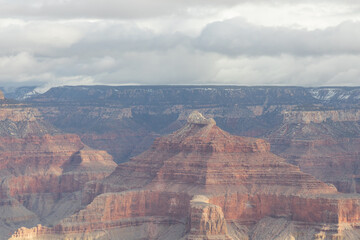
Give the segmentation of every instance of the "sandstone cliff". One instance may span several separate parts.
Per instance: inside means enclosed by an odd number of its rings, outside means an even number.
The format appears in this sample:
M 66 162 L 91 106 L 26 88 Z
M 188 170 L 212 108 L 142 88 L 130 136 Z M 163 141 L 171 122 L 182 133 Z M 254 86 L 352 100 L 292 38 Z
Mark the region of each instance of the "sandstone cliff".
M 284 120 L 281 126 L 267 136 L 272 145 L 272 151 L 278 154 L 286 159 L 290 162 L 299 166 L 301 170 L 314 176 L 323 181 L 334 184 L 340 191 L 353 193 L 359 191 L 358 177 L 360 173 L 359 165 L 360 153 L 359 147 L 360 139 L 359 110 L 337 110 L 335 111 L 299 111 L 285 112 Z
M 197 188 L 197 193 L 219 192 L 223 192 L 227 189 L 235 188 L 239 191 L 252 192 L 296 193 L 313 191 L 319 193 L 331 193 L 336 192 L 335 188 L 323 183 L 308 175 L 301 172 L 297 167 L 287 163 L 282 159 L 270 152 L 270 144 L 260 139 L 233 136 L 217 127 L 214 120 L 209 120 L 206 124 L 200 116 L 198 121 L 194 121 L 191 114 L 189 121 L 183 128 L 167 136 L 156 139 L 152 147 L 147 151 L 125 163 L 119 165 L 115 171 L 105 180 L 102 187 L 114 191 L 143 187 L 150 184 L 167 187 L 171 186 L 175 189 Z
M 33 107 L 30 107 L 19 104 L 8 104 L 0 107 L 0 136 L 5 137 L 19 137 L 21 138 L 32 135 L 41 136 L 47 134 L 53 134 L 61 132 L 55 128 L 49 123 L 43 119 L 42 115 L 39 110 Z
M 189 240 L 214 239 L 232 240 L 232 238 L 228 236 L 226 222 L 222 209 L 218 206 L 209 203 L 209 200 L 206 196 L 197 195 L 190 201 L 190 205 L 189 228 L 187 238 Z
M 12 232 L 20 226 L 34 227 L 37 223 L 50 224 L 55 223 L 64 217 L 70 215 L 80 208 L 81 200 L 81 192 L 86 182 L 101 179 L 107 176 L 115 169 L 116 165 L 109 154 L 104 151 L 94 150 L 86 146 L 76 134 L 62 134 L 49 124 L 45 122 L 37 109 L 27 107 L 17 104 L 9 105 L 0 109 L 0 206 L 2 214 L 0 218 L 0 236 L 10 236 Z
M 323 237 L 329 239 L 338 237 L 344 234 L 344 224 L 348 226 L 348 234 L 355 236 L 359 233 L 356 229 L 360 220 L 360 199 L 356 196 L 351 196 L 338 193 L 335 187 L 324 183 L 300 171 L 298 167 L 287 163 L 281 158 L 271 153 L 269 144 L 265 140 L 234 136 L 218 128 L 214 120 L 205 118 L 197 111 L 190 115 L 187 125 L 172 134 L 157 139 L 149 150 L 125 163 L 120 164 L 111 175 L 100 181 L 95 181 L 87 184 L 84 193 L 85 203 L 89 203 L 84 209 L 63 220 L 53 227 L 38 226 L 32 229 L 22 228 L 13 234 L 12 239 L 27 239 L 31 238 L 44 239 L 66 239 L 91 238 L 98 239 L 113 238 L 118 233 L 122 233 L 118 239 L 124 236 L 128 239 L 176 239 L 184 238 L 193 239 L 257 239 L 265 233 L 276 237 L 276 232 L 270 233 L 267 229 L 272 228 L 266 220 L 269 216 L 285 220 L 283 227 L 279 228 L 279 235 L 277 239 L 290 239 L 301 235 L 303 240 Z M 132 232 L 134 228 L 139 229 L 137 233 Z

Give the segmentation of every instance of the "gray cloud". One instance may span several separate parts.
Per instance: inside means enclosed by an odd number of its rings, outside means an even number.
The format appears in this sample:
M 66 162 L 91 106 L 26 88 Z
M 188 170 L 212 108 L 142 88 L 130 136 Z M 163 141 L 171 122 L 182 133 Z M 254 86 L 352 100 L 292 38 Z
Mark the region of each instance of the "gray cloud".
M 139 28 L 137 25 L 129 24 L 115 23 L 106 26 L 97 28 L 97 24 L 93 24 L 93 28 L 88 32 L 84 36 L 82 40 L 74 44 L 62 53 L 69 54 L 75 54 L 87 57 L 110 55 L 114 56 L 118 56 L 126 52 L 135 52 L 158 51 L 166 51 L 181 45 L 191 47 L 192 39 L 180 33 L 156 33 L 148 29 Z
M 25 17 L 48 18 L 97 18 L 106 19 L 110 18 L 117 19 L 143 19 L 175 14 L 188 15 L 187 9 L 196 8 L 214 8 L 221 9 L 243 4 L 264 4 L 272 6 L 285 5 L 300 5 L 306 3 L 315 3 L 311 0 L 221 0 L 183 0 L 179 1 L 159 0 L 134 0 L 130 1 L 124 0 L 37 0 L 0 0 L 0 15 L 4 17 Z M 328 4 L 330 3 L 350 6 L 354 8 L 360 6 L 360 2 L 356 0 L 317 0 L 316 4 L 323 3 Z
M 45 61 L 41 61 L 30 55 L 26 56 L 15 56 L 20 59 L 7 59 L 8 64 L 13 60 L 13 65 L 5 65 L 8 69 L 6 73 L 1 67 L 0 77 L 4 86 L 8 80 L 14 85 L 13 78 L 17 81 L 19 85 L 31 85 L 35 82 L 40 83 L 46 87 L 64 85 L 93 84 L 109 84 L 113 85 L 122 84 L 225 84 L 248 85 L 289 85 L 312 86 L 341 85 L 351 86 L 358 85 L 360 77 L 360 55 L 343 55 L 296 57 L 290 55 L 249 57 L 245 56 L 231 57 L 214 53 L 206 53 L 181 47 L 177 47 L 163 52 L 138 52 L 126 53 L 116 58 L 109 56 L 101 58 L 85 58 L 81 59 L 74 57 L 60 59 L 49 59 Z M 4 66 L 1 59 L 0 65 Z M 21 57 L 25 59 L 20 61 Z
M 77 26 L 71 23 L 60 23 L 48 21 L 14 21 L 16 22 L 8 21 L 10 22 L 5 24 L 2 28 L 0 24 L 0 35 L 1 39 L 0 44 L 0 55 L 14 55 L 21 52 L 26 52 L 38 54 L 38 55 L 54 53 L 59 49 L 64 49 L 70 47 L 77 42 L 79 42 L 90 26 L 83 25 L 81 26 Z
M 0 55 L 15 55 L 21 52 L 28 52 L 37 56 L 58 58 L 76 56 L 80 58 L 100 58 L 108 56 L 118 57 L 127 52 L 167 51 L 180 46 L 190 49 L 216 53 L 232 57 L 241 55 L 252 56 L 266 56 L 286 54 L 298 56 L 356 54 L 360 54 L 360 22 L 345 22 L 337 26 L 316 30 L 296 29 L 281 27 L 268 27 L 251 24 L 239 18 L 224 21 L 211 23 L 206 26 L 198 37 L 190 37 L 180 32 L 162 32 L 158 33 L 150 29 L 141 27 L 134 23 L 111 22 L 104 24 L 104 22 L 66 22 L 62 23 L 44 22 L 33 22 L 20 24 L 5 28 L 0 28 L 0 35 L 3 39 L 0 43 Z
M 240 19 L 233 19 L 220 22 L 212 23 L 207 26 L 196 41 L 196 46 L 204 51 L 211 51 L 231 56 L 238 55 L 275 55 L 282 54 L 305 55 L 347 54 L 360 54 L 360 22 L 345 22 L 337 26 L 328 28 L 323 30 L 315 30 L 311 31 L 304 29 L 293 29 L 282 27 L 272 27 L 256 26 L 248 23 Z
M 124 0 L 68 0 L 64 1 L 58 0 L 34 0 L 30 1 L 24 0 L 11 1 L 7 0 L 2 0 L 1 2 L 0 14 L 3 16 L 25 16 L 53 18 L 113 18 L 120 19 L 147 18 L 163 16 L 182 12 L 190 7 L 219 7 L 223 6 L 227 7 L 235 5 L 239 3 L 239 1 L 233 0 L 214 0 L 210 1 L 206 0 L 185 0 L 179 1 L 157 0 L 148 1 L 146 0 L 134 0 L 130 1 Z
M 200 84 L 283 85 L 358 85 L 360 75 L 360 21 L 346 21 L 338 25 L 310 30 L 302 25 L 298 26 L 254 23 L 244 18 L 227 19 L 229 11 L 238 4 L 251 5 L 255 11 L 257 4 L 287 7 L 290 3 L 301 4 L 305 1 L 275 1 L 196 0 L 172 1 L 164 0 L 140 1 L 107 0 L 102 2 L 93 0 L 34 0 L 30 1 L 20 0 L 6 1 L 0 0 L 0 52 L 0 84 L 9 86 L 18 85 L 43 85 L 42 90 L 52 86 L 84 84 Z M 358 1 L 341 1 L 333 0 L 331 2 L 348 7 L 360 4 Z M 334 14 L 332 8 L 319 16 L 333 20 Z M 342 17 L 332 22 L 341 22 Z M 195 30 L 190 34 L 184 30 L 191 30 Z

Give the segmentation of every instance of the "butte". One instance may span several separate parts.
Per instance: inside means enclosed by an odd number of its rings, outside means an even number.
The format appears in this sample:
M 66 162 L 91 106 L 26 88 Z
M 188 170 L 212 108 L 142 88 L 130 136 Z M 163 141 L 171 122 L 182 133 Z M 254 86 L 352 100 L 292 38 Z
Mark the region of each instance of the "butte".
M 340 194 L 334 186 L 320 181 L 270 152 L 270 145 L 264 140 L 231 135 L 217 127 L 215 120 L 205 118 L 198 112 L 192 112 L 189 117 L 185 126 L 172 134 L 156 139 L 150 149 L 124 163 L 118 165 L 114 172 L 103 180 L 87 183 L 82 195 L 83 209 L 52 227 L 39 225 L 33 229 L 20 228 L 13 234 L 12 239 L 188 239 L 256 239 L 260 240 L 311 239 L 360 239 L 357 227 L 359 223 L 360 209 L 359 195 Z

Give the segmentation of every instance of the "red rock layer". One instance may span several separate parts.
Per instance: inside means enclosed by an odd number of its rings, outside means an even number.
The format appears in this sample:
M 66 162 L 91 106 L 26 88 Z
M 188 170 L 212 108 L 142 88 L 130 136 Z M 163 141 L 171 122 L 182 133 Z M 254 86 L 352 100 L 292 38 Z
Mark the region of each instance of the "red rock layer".
M 12 236 L 14 239 L 23 237 L 27 235 L 34 237 L 44 235 L 57 234 L 63 236 L 70 233 L 90 233 L 99 230 L 109 229 L 119 227 L 126 227 L 142 223 L 150 220 L 143 218 L 148 216 L 159 217 L 165 217 L 170 222 L 183 217 L 187 214 L 189 208 L 190 198 L 188 195 L 184 194 L 161 192 L 151 191 L 131 191 L 133 192 L 113 193 L 103 194 L 99 196 L 90 204 L 84 209 L 72 216 L 61 221 L 61 223 L 51 228 L 44 227 L 40 225 L 36 228 L 31 229 L 21 228 Z
M 299 166 L 301 170 L 314 176 L 322 181 L 333 184 L 342 192 L 351 193 L 360 192 L 360 184 L 358 177 L 360 174 L 359 168 L 360 150 L 360 139 L 356 138 L 342 137 L 338 137 L 341 133 L 326 132 L 332 127 L 325 124 L 302 124 L 295 126 L 285 124 L 282 129 L 280 129 L 269 136 L 269 140 L 273 146 L 272 148 L 275 152 L 289 161 Z
M 66 135 L 45 135 L 41 137 L 37 136 L 31 136 L 24 138 L 16 138 L 8 137 L 0 138 L 0 149 L 2 149 L 0 160 L 0 170 L 11 176 L 7 179 L 10 196 L 15 196 L 22 194 L 38 193 L 43 192 L 48 193 L 52 192 L 56 193 L 71 192 L 81 189 L 86 182 L 91 180 L 100 179 L 107 175 L 114 169 L 116 165 L 112 160 L 111 156 L 105 152 L 90 149 L 85 146 L 77 135 L 68 134 Z
M 99 180 L 107 176 L 115 169 L 116 165 L 112 160 L 111 156 L 105 152 L 91 149 L 82 143 L 79 137 L 73 134 L 57 135 L 52 136 L 47 134 L 43 136 L 35 136 L 33 135 L 22 138 L 8 137 L 0 137 L 0 164 L 1 180 L 0 201 L 10 201 L 16 203 L 11 205 L 6 211 L 14 213 L 19 219 L 23 219 L 25 226 L 33 225 L 40 222 L 40 219 L 47 222 L 47 217 L 52 214 L 65 215 L 73 212 L 77 209 L 72 204 L 79 205 L 73 202 L 75 192 L 80 191 L 88 181 Z M 65 201 L 67 196 L 69 203 L 66 207 Z M 10 221 L 13 225 L 18 222 Z M 68 196 L 73 193 L 73 198 Z M 57 204 L 60 204 L 58 209 L 56 209 Z M 0 228 L 4 227 L 0 222 Z M 10 215 L 7 219 L 12 219 Z M 28 222 L 24 221 L 28 218 Z
M 55 173 L 57 174 L 61 172 L 61 166 L 70 159 L 72 155 L 84 147 L 84 145 L 77 135 L 69 134 L 64 135 L 57 135 L 53 136 L 49 135 L 39 136 L 30 136 L 23 138 L 6 137 L 0 138 L 0 147 L 1 151 L 0 162 L 0 169 L 8 170 L 12 174 L 16 176 L 20 175 L 36 173 L 36 174 L 49 173 Z
M 345 223 L 356 224 L 360 222 L 360 200 L 356 197 L 349 197 L 338 193 L 335 187 L 321 182 L 307 174 L 301 172 L 298 167 L 287 163 L 269 151 L 269 144 L 263 140 L 232 136 L 218 128 L 213 120 L 205 119 L 200 113 L 192 113 L 186 126 L 173 134 L 157 139 L 149 150 L 125 163 L 119 165 L 113 173 L 102 182 L 93 182 L 87 185 L 85 192 L 88 201 L 93 200 L 85 209 L 64 220 L 53 228 L 41 228 L 33 229 L 35 236 L 42 236 L 49 234 L 85 233 L 89 236 L 98 229 L 111 229 L 123 227 L 124 221 L 128 222 L 126 227 L 146 221 L 142 217 L 167 217 L 173 220 L 186 218 L 190 225 L 187 232 L 190 237 L 203 236 L 203 240 L 219 234 L 220 239 L 226 239 L 226 231 L 225 220 L 250 225 L 267 216 L 282 217 L 307 224 L 338 224 Z M 190 199 L 197 194 L 205 195 L 210 199 L 208 203 L 191 206 Z M 15 233 L 14 239 L 19 239 L 31 230 L 22 229 Z M 129 219 L 133 220 L 129 226 Z
M 0 109 L 0 137 L 11 137 L 22 138 L 27 137 L 31 135 L 40 136 L 47 134 L 52 134 L 59 133 L 59 130 L 55 129 L 52 125 L 45 121 L 38 110 L 38 109 L 31 107 L 25 106 L 21 104 L 3 104 Z
M 285 160 L 271 153 L 269 143 L 260 139 L 233 136 L 217 127 L 213 120 L 206 124 L 190 121 L 186 126 L 172 134 L 157 139 L 149 150 L 136 157 L 132 158 L 129 162 L 120 164 L 117 168 L 105 182 L 105 186 L 109 186 L 109 191 L 129 189 L 143 187 L 148 184 L 155 183 L 159 186 L 169 186 L 173 184 L 190 185 L 209 193 L 219 186 L 223 186 L 222 191 L 231 186 L 243 187 L 245 192 L 254 187 L 266 191 L 276 186 L 278 192 L 299 193 L 303 191 L 321 193 L 335 193 L 336 189 L 315 179 L 309 175 L 302 173 L 297 166 L 286 163 Z
M 227 229 L 226 222 L 222 209 L 218 205 L 209 204 L 209 200 L 205 196 L 197 195 L 191 201 L 190 207 L 189 226 L 187 238 L 188 240 L 207 239 L 216 239 L 231 240 L 227 233 Z
M 360 199 L 355 196 L 344 196 L 340 194 L 330 195 L 302 195 L 298 196 L 290 195 L 267 195 L 263 194 L 255 195 L 246 195 L 239 193 L 234 193 L 223 196 L 215 196 L 210 198 L 210 202 L 219 206 L 224 210 L 224 215 L 227 220 L 237 220 L 241 219 L 246 224 L 256 222 L 267 216 L 271 216 L 284 217 L 291 220 L 312 223 L 332 223 L 336 224 L 345 223 L 358 223 L 360 220 Z

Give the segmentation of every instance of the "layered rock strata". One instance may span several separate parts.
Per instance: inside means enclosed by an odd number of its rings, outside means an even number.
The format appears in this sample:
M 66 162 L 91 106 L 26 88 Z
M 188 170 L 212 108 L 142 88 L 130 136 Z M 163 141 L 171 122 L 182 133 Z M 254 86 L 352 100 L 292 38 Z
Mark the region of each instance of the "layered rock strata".
M 75 86 L 71 87 L 58 87 L 28 100 L 30 104 L 35 104 L 50 122 L 64 131 L 78 134 L 86 145 L 108 151 L 118 163 L 126 161 L 149 148 L 155 137 L 173 132 L 183 126 L 190 112 L 196 109 L 215 119 L 221 128 L 232 134 L 269 139 L 272 147 L 272 151 L 294 164 L 300 166 L 301 170 L 314 176 L 322 181 L 333 184 L 342 192 L 358 192 L 360 173 L 358 143 L 360 138 L 359 111 L 360 88 L 339 87 L 325 88 L 276 87 L 192 86 Z
M 359 182 L 360 171 L 358 162 L 360 158 L 360 139 L 359 110 L 336 110 L 331 111 L 302 111 L 284 112 L 284 123 L 267 137 L 271 143 L 273 151 L 286 159 L 290 162 L 299 166 L 301 170 L 314 176 L 321 180 L 335 185 L 339 191 L 343 192 L 354 193 L 359 192 L 360 187 Z
M 189 226 L 187 238 L 189 240 L 214 239 L 232 240 L 232 238 L 228 236 L 227 231 L 226 221 L 221 207 L 209 203 L 209 199 L 205 196 L 197 195 L 190 201 L 190 207 Z
M 332 193 L 337 192 L 335 188 L 319 181 L 307 174 L 302 173 L 298 167 L 287 163 L 281 158 L 271 153 L 269 143 L 260 139 L 233 136 L 217 127 L 214 120 L 210 120 L 205 125 L 202 121 L 196 122 L 192 121 L 194 115 L 201 115 L 197 111 L 189 116 L 189 122 L 184 127 L 172 134 L 156 139 L 152 147 L 147 151 L 125 163 L 119 165 L 113 173 L 102 183 L 103 188 L 109 188 L 109 191 L 117 191 L 136 188 L 153 186 L 167 188 L 188 191 L 188 187 L 195 188 L 198 193 L 206 193 L 223 192 L 234 188 L 245 193 L 263 192 L 268 193 L 286 192 L 291 193 L 313 192 L 318 193 Z
M 66 216 L 70 215 L 80 208 L 81 200 L 80 192 L 87 181 L 99 180 L 107 176 L 115 169 L 116 165 L 111 156 L 107 152 L 92 149 L 85 145 L 76 134 L 61 134 L 49 124 L 43 124 L 44 120 L 36 109 L 23 107 L 19 104 L 0 109 L 0 209 L 3 214 L 0 218 L 0 236 L 10 236 L 12 232 L 20 226 L 33 226 L 38 223 L 51 224 Z
M 42 136 L 46 134 L 56 134 L 61 132 L 55 128 L 50 124 L 44 120 L 41 114 L 38 109 L 20 104 L 6 104 L 0 107 L 0 137 L 10 137 L 23 138 L 27 136 L 33 135 L 38 136 Z
M 33 237 L 40 239 L 50 239 L 55 237 L 62 239 L 90 238 L 103 239 L 105 235 L 99 236 L 99 232 L 103 231 L 111 236 L 121 229 L 130 229 L 135 226 L 142 226 L 150 222 L 160 227 L 148 232 L 147 239 L 162 239 L 160 228 L 167 224 L 169 229 L 176 226 L 178 235 L 169 239 L 187 238 L 192 239 L 245 239 L 255 233 L 251 229 L 263 219 L 270 216 L 285 219 L 291 223 L 295 222 L 297 226 L 312 226 L 311 236 L 303 239 L 312 239 L 319 233 L 328 238 L 339 236 L 341 224 L 347 224 L 353 229 L 352 233 L 356 234 L 356 228 L 360 221 L 360 201 L 357 195 L 350 196 L 339 194 L 334 186 L 326 184 L 303 172 L 297 167 L 270 152 L 270 146 L 265 140 L 235 136 L 219 129 L 213 119 L 205 119 L 199 112 L 193 112 L 184 127 L 170 135 L 157 139 L 149 150 L 125 163 L 119 165 L 113 173 L 102 181 L 87 183 L 84 193 L 84 203 L 89 203 L 87 207 L 51 228 L 40 226 L 33 229 L 22 228 L 15 233 L 11 239 L 27 239 Z M 134 233 L 129 239 L 142 239 Z M 285 237 L 294 237 L 290 233 Z M 117 239 L 122 239 L 120 235 Z

